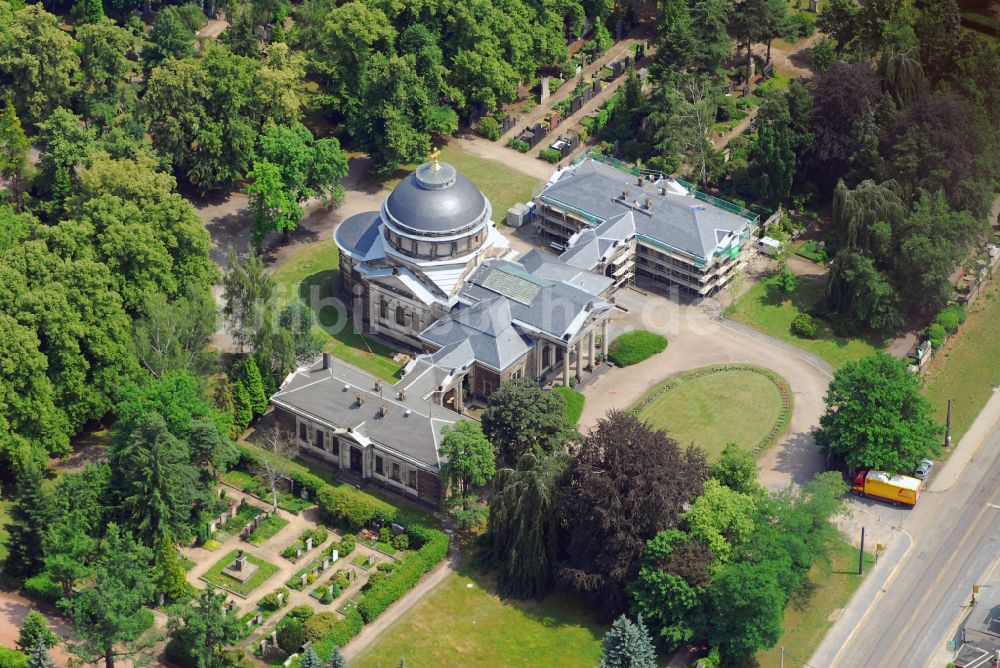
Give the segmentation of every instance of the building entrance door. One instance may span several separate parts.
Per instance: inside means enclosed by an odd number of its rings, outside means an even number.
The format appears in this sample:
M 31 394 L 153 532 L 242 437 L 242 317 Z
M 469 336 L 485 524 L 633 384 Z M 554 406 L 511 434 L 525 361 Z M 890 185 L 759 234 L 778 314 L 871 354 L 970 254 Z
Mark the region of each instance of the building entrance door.
M 357 448 L 352 446 L 350 450 L 350 469 L 359 474 L 363 475 L 363 452 Z

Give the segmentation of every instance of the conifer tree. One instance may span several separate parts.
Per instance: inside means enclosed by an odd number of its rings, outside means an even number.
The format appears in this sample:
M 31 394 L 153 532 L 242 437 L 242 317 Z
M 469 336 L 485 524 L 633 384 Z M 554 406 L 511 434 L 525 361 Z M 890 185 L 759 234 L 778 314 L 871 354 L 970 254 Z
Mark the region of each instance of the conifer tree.
M 349 668 L 348 664 L 339 647 L 334 647 L 333 651 L 324 668 Z
M 57 663 L 48 655 L 48 648 L 44 640 L 40 637 L 32 648 L 26 663 L 26 668 L 57 668 Z
M 23 652 L 32 652 L 36 645 L 42 644 L 44 649 L 48 649 L 58 643 L 59 639 L 50 629 L 44 616 L 36 610 L 32 610 L 26 615 L 21 627 L 19 637 L 17 641 L 18 648 Z
M 656 668 L 656 653 L 648 632 L 640 615 L 634 624 L 627 616 L 622 615 L 614 623 L 603 639 L 602 658 L 598 668 Z
M 49 526 L 51 516 L 49 499 L 42 487 L 42 469 L 36 462 L 26 458 L 19 468 L 17 479 L 17 495 L 10 512 L 11 522 L 9 526 L 8 541 L 9 554 L 6 564 L 5 571 L 10 574 L 24 577 L 33 575 L 40 570 L 44 553 L 43 548 L 43 537 Z
M 258 416 L 263 414 L 267 408 L 268 398 L 265 392 L 260 370 L 253 355 L 246 356 L 243 366 L 243 381 L 248 391 L 251 405 L 254 416 Z
M 311 646 L 303 653 L 301 660 L 300 661 L 300 668 L 322 668 L 323 664 L 321 660 Z
M 246 430 L 253 418 L 253 412 L 252 403 L 249 392 L 243 380 L 238 380 L 233 387 L 234 411 L 234 424 L 239 434 Z
M 157 545 L 153 563 L 155 585 L 158 593 L 162 593 L 168 600 L 179 600 L 188 592 L 189 586 L 186 580 L 186 573 L 179 557 L 177 549 L 171 538 L 167 535 L 163 535 Z

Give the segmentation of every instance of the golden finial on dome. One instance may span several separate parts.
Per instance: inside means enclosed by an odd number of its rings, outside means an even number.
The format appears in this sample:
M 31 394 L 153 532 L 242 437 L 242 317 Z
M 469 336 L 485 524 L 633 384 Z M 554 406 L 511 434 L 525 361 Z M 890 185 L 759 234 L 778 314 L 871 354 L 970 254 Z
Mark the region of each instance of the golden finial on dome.
M 432 163 L 432 167 L 433 171 L 439 171 L 440 169 L 439 156 L 440 158 L 440 151 L 436 146 L 430 151 L 429 157 Z

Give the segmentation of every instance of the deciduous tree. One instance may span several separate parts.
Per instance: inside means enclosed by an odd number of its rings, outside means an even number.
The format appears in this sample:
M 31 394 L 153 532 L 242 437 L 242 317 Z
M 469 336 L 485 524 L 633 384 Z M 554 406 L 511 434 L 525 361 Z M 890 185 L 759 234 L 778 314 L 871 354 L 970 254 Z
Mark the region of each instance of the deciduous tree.
M 921 394 L 919 378 L 906 370 L 904 363 L 880 351 L 872 356 L 845 365 L 837 371 L 824 398 L 828 410 L 821 418 L 817 441 L 826 453 L 836 457 L 852 468 L 870 467 L 893 472 L 911 470 L 922 458 L 939 453 L 941 426 L 933 420 L 931 405 Z
M 496 448 L 499 465 L 511 466 L 517 463 L 522 455 L 530 453 L 540 455 L 562 448 L 571 438 L 572 430 L 565 416 L 564 401 L 558 393 L 542 391 L 535 382 L 528 379 L 514 379 L 506 381 L 491 395 L 482 419 L 483 431 Z
M 465 510 L 469 509 L 470 496 L 474 487 L 483 487 L 491 481 L 496 472 L 494 447 L 484 434 L 479 422 L 462 421 L 444 429 L 440 449 L 441 454 L 448 458 L 442 468 L 442 475 L 448 482 L 453 496 L 460 502 Z

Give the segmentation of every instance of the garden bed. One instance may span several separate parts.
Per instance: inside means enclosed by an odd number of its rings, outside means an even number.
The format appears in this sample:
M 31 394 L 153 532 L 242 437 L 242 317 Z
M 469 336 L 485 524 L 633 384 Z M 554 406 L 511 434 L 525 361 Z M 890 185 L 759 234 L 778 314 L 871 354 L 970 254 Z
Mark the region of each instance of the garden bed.
M 814 240 L 810 240 L 805 242 L 795 251 L 797 255 L 817 263 L 821 264 L 826 262 L 827 256 L 825 250 L 818 249 L 819 242 Z
M 347 571 L 339 570 L 332 574 L 331 577 L 311 591 L 308 595 L 314 599 L 325 605 L 330 604 L 342 595 L 345 590 L 350 586 L 350 580 Z M 334 585 L 332 596 L 326 601 L 330 583 Z
M 282 551 L 282 556 L 287 559 L 295 563 L 306 553 L 323 545 L 329 537 L 329 533 L 324 527 L 316 527 L 316 528 L 304 531 L 297 540 Z M 312 538 L 312 547 L 307 547 L 307 541 Z
M 296 590 L 301 591 L 307 586 L 314 584 L 326 572 L 323 571 L 311 578 L 309 577 L 317 567 L 321 567 L 324 557 L 331 557 L 331 561 L 328 567 L 332 568 L 337 562 L 350 556 L 354 548 L 354 541 L 348 536 L 343 540 L 338 542 L 334 542 L 328 547 L 322 550 L 319 555 L 308 564 L 296 572 L 292 578 L 285 585 Z M 338 550 L 338 558 L 336 561 L 332 560 L 332 554 L 333 550 Z M 301 581 L 303 575 L 307 575 L 307 582 L 304 586 Z M 350 550 L 344 549 L 350 546 Z
M 236 595 L 244 598 L 278 571 L 278 567 L 251 554 L 245 554 L 248 562 L 258 567 L 257 571 L 252 574 L 246 581 L 240 582 L 224 573 L 224 569 L 234 562 L 240 550 L 233 550 L 213 565 L 201 578 L 204 581 Z

